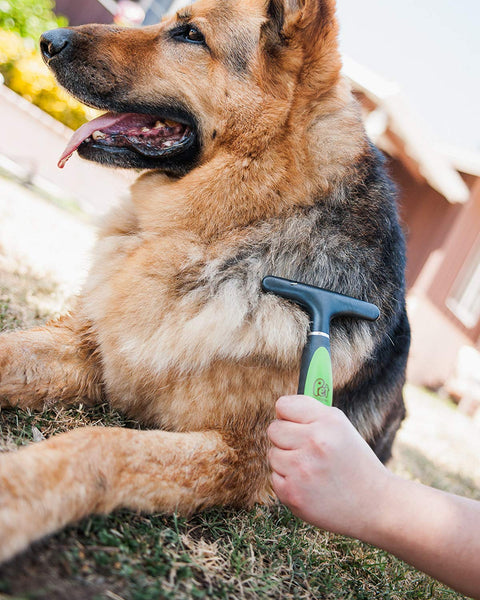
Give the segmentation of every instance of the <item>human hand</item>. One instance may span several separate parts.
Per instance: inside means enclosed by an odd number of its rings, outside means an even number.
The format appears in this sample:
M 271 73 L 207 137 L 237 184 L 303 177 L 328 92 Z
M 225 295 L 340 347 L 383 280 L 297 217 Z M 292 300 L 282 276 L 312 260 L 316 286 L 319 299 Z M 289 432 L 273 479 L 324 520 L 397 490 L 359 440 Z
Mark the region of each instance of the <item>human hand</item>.
M 272 468 L 272 482 L 279 499 L 301 518 L 323 529 L 360 539 L 388 551 L 466 595 L 480 600 L 480 572 L 478 568 L 478 558 L 480 551 L 480 502 L 452 495 L 393 475 L 386 469 L 340 410 L 325 406 L 311 398 L 303 396 L 281 397 L 276 404 L 277 419 L 269 426 L 268 433 L 273 445 L 269 455 Z
M 358 433 L 342 411 L 338 409 L 325 406 L 316 400 L 305 396 L 280 397 L 276 405 L 277 420 L 269 426 L 268 434 L 273 446 L 268 456 L 273 470 L 272 481 L 274 490 L 281 502 L 285 504 L 300 518 L 324 529 L 362 539 L 374 520 L 380 516 L 378 512 L 381 499 L 392 477 Z

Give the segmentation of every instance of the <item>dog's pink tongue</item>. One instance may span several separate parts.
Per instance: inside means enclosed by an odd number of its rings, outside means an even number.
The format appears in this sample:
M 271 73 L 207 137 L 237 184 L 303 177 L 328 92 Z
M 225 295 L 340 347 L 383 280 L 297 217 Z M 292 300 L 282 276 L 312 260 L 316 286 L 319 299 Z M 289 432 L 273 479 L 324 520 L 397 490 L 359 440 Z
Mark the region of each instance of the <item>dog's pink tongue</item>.
M 85 140 L 92 135 L 94 131 L 109 127 L 116 124 L 130 116 L 129 113 L 120 114 L 112 113 L 107 113 L 81 126 L 73 135 L 59 160 L 58 165 L 59 168 L 63 168 L 68 160 L 81 144 Z

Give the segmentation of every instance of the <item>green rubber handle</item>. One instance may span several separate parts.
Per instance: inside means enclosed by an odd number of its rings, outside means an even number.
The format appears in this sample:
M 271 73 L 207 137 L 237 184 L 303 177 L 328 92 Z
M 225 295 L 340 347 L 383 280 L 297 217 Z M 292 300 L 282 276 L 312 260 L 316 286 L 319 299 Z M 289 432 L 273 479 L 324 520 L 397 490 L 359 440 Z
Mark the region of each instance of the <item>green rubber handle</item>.
M 329 336 L 324 333 L 314 333 L 309 335 L 308 340 L 303 352 L 299 383 L 298 393 L 312 397 L 328 406 L 332 406 L 333 396 L 333 381 L 330 350 Z

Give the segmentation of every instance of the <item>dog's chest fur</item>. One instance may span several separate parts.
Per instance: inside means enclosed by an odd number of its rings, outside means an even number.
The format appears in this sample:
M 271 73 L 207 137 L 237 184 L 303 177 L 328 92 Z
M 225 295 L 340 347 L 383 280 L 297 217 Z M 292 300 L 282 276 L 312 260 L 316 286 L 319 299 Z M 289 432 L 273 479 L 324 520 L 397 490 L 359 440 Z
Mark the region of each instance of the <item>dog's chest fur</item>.
M 376 302 L 383 311 L 382 321 L 375 326 L 345 320 L 332 328 L 332 345 L 335 388 L 344 388 L 359 371 L 388 327 L 390 307 L 402 283 L 388 280 L 389 289 L 379 289 L 389 267 L 386 246 L 402 244 L 392 201 L 377 203 L 372 195 L 381 193 L 379 186 L 385 184 L 377 172 L 368 191 L 362 182 L 363 197 L 355 185 L 339 187 L 334 194 L 311 205 L 234 230 L 209 243 L 182 228 L 141 227 L 134 203 L 129 200 L 106 226 L 98 244 L 95 263 L 85 289 L 82 310 L 93 328 L 102 357 L 106 389 L 111 402 L 137 419 L 171 429 L 193 430 L 209 426 L 210 415 L 215 415 L 216 428 L 224 426 L 249 406 L 253 413 L 264 410 L 271 412 L 274 395 L 295 391 L 301 351 L 308 330 L 308 316 L 292 304 L 261 292 L 261 279 L 270 274 L 298 280 Z M 161 222 L 161 208 L 156 215 Z

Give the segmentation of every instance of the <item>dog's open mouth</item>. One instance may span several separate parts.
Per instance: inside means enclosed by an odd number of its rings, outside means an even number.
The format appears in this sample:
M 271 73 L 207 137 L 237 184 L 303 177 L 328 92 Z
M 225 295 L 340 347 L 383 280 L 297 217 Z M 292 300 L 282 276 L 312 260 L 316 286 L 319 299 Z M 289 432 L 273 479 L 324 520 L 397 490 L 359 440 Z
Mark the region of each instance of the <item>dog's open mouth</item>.
M 108 153 L 115 154 L 135 154 L 141 162 L 153 163 L 164 158 L 169 158 L 184 151 L 192 145 L 195 136 L 192 127 L 185 124 L 149 114 L 131 113 L 107 113 L 85 124 L 75 132 L 64 151 L 58 163 L 58 167 L 62 168 L 77 149 L 82 154 Z

